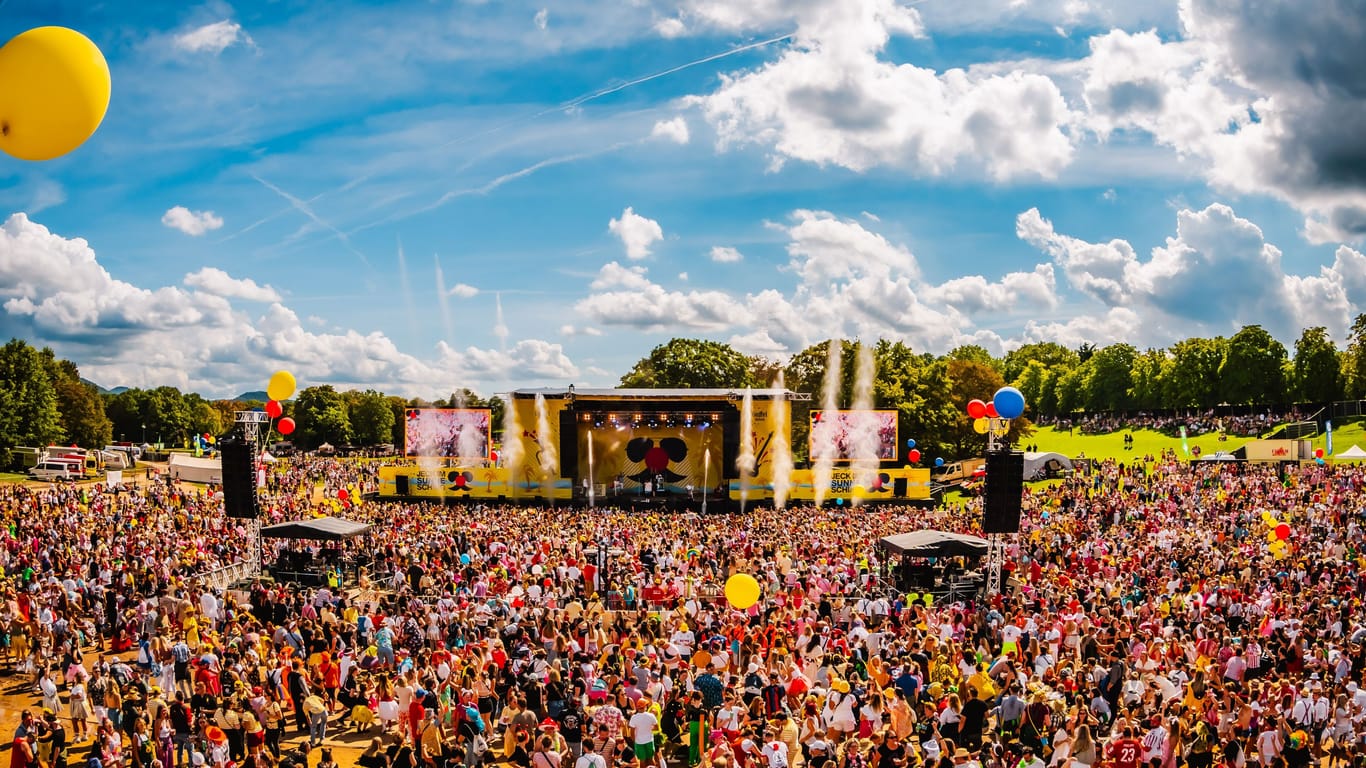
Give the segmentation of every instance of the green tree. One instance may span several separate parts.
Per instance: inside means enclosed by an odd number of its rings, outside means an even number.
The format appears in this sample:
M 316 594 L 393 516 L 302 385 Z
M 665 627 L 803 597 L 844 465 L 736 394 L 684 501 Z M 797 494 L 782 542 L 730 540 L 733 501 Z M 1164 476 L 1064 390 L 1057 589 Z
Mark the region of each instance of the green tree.
M 1083 364 L 1058 375 L 1054 387 L 1054 399 L 1056 403 L 1056 413 L 1063 415 L 1074 413 L 1083 408 L 1084 386 L 1085 379 L 1089 372 L 1089 364 Z
M 1045 365 L 1037 361 L 1030 361 L 1013 382 L 1014 386 L 1020 390 L 1025 399 L 1027 409 L 1034 413 L 1043 413 L 1042 406 L 1048 374 L 1048 370 Z
M 711 341 L 675 338 L 653 349 L 649 355 L 637 362 L 621 380 L 621 386 L 628 388 L 741 388 L 754 385 L 750 375 L 750 359 L 727 344 Z
M 374 445 L 391 441 L 394 415 L 387 398 L 381 393 L 372 389 L 359 393 L 348 405 L 348 417 L 355 442 L 362 445 Z
M 194 414 L 184 396 L 176 387 L 164 386 L 146 391 L 146 398 L 143 402 L 142 418 L 147 425 L 147 433 L 150 440 L 155 432 L 155 440 L 170 446 L 187 446 L 190 435 L 199 433 L 194 431 Z
M 1211 339 L 1192 337 L 1172 345 L 1169 349 L 1171 363 L 1163 382 L 1163 398 L 1167 407 L 1174 408 L 1200 407 L 1207 408 L 1218 404 L 1222 395 L 1220 389 L 1220 368 L 1224 362 L 1228 341 L 1221 336 Z
M 330 385 L 309 387 L 299 392 L 293 404 L 293 417 L 296 423 L 296 431 L 291 439 L 306 450 L 312 450 L 324 443 L 337 445 L 351 443 L 351 427 L 343 397 Z
M 106 412 L 112 423 L 114 434 L 121 440 L 143 442 L 146 432 L 144 416 L 147 393 L 143 390 L 135 388 L 104 396 Z M 149 437 L 154 441 L 156 434 L 154 429 Z
M 1016 381 L 1030 362 L 1038 362 L 1046 368 L 1066 370 L 1077 367 L 1081 362 L 1078 353 L 1054 342 L 1039 342 L 1024 345 L 1006 354 L 1004 361 L 1004 377 L 1010 381 Z
M 1221 393 L 1226 402 L 1233 404 L 1252 404 L 1281 403 L 1286 400 L 1286 390 L 1283 372 L 1283 366 L 1287 359 L 1287 352 L 1284 346 L 1259 325 L 1250 325 L 1242 328 L 1230 338 L 1219 372 Z
M 1292 373 L 1292 379 L 1295 395 L 1298 401 L 1312 403 L 1327 403 L 1339 400 L 1344 396 L 1337 348 L 1328 335 L 1326 328 L 1319 326 L 1305 329 L 1296 342 Z
M 235 426 L 235 421 L 229 421 L 225 423 L 219 411 L 211 401 L 206 400 L 196 392 L 184 395 L 185 406 L 189 417 L 189 430 L 190 436 L 208 434 L 216 437 L 225 433 Z
M 41 351 L 56 393 L 64 442 L 74 443 L 83 447 L 99 449 L 112 442 L 112 425 L 105 412 L 104 403 L 95 386 L 82 380 L 77 367 L 72 361 L 56 358 L 51 349 L 45 348 Z
M 949 352 L 945 357 L 949 360 L 958 360 L 975 362 L 991 368 L 1004 376 L 1005 370 L 1004 361 L 993 357 L 988 350 L 979 345 L 960 345 Z
M 1083 383 L 1083 404 L 1088 411 L 1131 410 L 1134 402 L 1131 394 L 1133 365 L 1138 355 L 1136 348 L 1128 344 L 1113 344 L 1095 351 L 1086 363 L 1087 371 Z
M 392 443 L 401 453 L 404 447 L 406 420 L 406 410 L 410 405 L 410 401 L 398 396 L 389 395 L 385 399 L 392 416 L 391 431 L 387 442 Z
M 61 414 L 58 409 L 58 395 L 42 353 L 22 340 L 13 339 L 0 348 L 0 463 L 9 464 L 9 450 L 18 446 L 44 447 L 62 438 Z
M 1347 347 L 1341 367 L 1344 373 L 1344 383 L 1347 395 L 1350 399 L 1359 399 L 1366 398 L 1366 313 L 1358 315 L 1353 322 L 1349 334 Z
M 1149 349 L 1135 359 L 1131 375 L 1130 396 L 1134 406 L 1141 409 L 1160 409 L 1167 406 L 1164 397 L 1165 380 L 1169 373 L 1172 361 L 1165 351 L 1158 349 Z

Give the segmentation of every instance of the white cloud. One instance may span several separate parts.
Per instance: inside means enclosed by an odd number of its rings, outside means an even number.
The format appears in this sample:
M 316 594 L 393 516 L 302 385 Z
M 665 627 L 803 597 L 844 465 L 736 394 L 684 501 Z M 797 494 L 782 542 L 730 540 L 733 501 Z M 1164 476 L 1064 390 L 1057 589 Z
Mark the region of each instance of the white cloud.
M 632 207 L 627 207 L 619 219 L 612 219 L 609 223 L 609 231 L 620 239 L 625 249 L 627 257 L 633 260 L 640 260 L 648 256 L 654 243 L 663 239 L 662 229 L 656 221 L 636 214 Z
M 252 40 L 238 23 L 228 20 L 222 20 L 175 35 L 173 39 L 174 46 L 179 50 L 191 53 L 210 53 L 216 55 L 237 42 L 252 45 Z
M 237 279 L 220 269 L 212 267 L 204 267 L 197 272 L 189 274 L 184 278 L 184 284 L 202 292 L 226 298 L 236 298 L 249 301 L 270 303 L 281 301 L 281 295 L 270 285 L 259 285 L 251 279 Z
M 463 283 L 457 283 L 447 291 L 447 295 L 462 298 L 471 298 L 479 294 L 479 288 Z
M 541 8 L 535 15 L 533 20 L 535 25 L 538 29 L 543 31 L 547 29 L 548 23 L 548 8 Z
M 565 324 L 560 327 L 559 332 L 561 336 L 571 337 L 580 336 L 587 336 L 598 337 L 604 335 L 600 329 L 590 326 L 577 327 L 571 324 Z
M 850 219 L 843 219 L 826 212 L 798 210 L 785 225 L 772 225 L 786 233 L 790 260 L 782 270 L 797 277 L 797 286 L 789 295 L 772 288 L 744 295 L 712 290 L 675 290 L 652 282 L 645 267 L 606 264 L 591 285 L 591 294 L 576 305 L 577 311 L 599 323 L 652 331 L 732 333 L 732 341 L 748 352 L 775 355 L 794 351 L 829 336 L 905 338 L 919 349 L 943 349 L 965 340 L 982 340 L 1000 348 L 999 337 L 987 332 L 966 330 L 976 312 L 995 316 L 1030 313 L 1055 306 L 1052 266 L 1044 263 L 1031 272 L 1013 273 L 994 283 L 983 278 L 958 280 L 939 286 L 924 283 L 912 252 Z
M 795 23 L 797 30 L 792 45 L 775 60 L 749 71 L 722 76 L 722 85 L 713 93 L 692 99 L 718 135 L 718 149 L 755 145 L 769 151 L 775 167 L 790 159 L 863 171 L 876 166 L 895 167 L 919 176 L 941 176 L 960 169 L 976 170 L 999 182 L 1023 177 L 1053 178 L 1073 156 L 1072 140 L 1065 129 L 1073 118 L 1058 87 L 1047 77 L 1016 70 L 992 75 L 954 69 L 942 72 L 888 60 L 884 54 L 892 37 L 924 34 L 917 11 L 890 0 L 791 3 L 774 0 L 740 4 L 711 0 L 691 2 L 692 13 L 712 26 L 728 30 L 766 29 Z
M 710 257 L 712 261 L 719 263 L 734 263 L 743 260 L 743 254 L 734 247 L 724 246 L 713 246 L 710 251 Z
M 654 26 L 655 32 L 664 38 L 670 39 L 679 37 L 687 33 L 687 29 L 683 21 L 677 18 L 672 17 L 668 17 L 659 20 Z
M 86 240 L 65 238 L 17 213 L 0 227 L 0 333 L 53 346 L 59 355 L 78 360 L 86 377 L 134 386 L 172 385 L 210 395 L 227 395 L 260 386 L 265 372 L 288 366 L 302 382 L 371 387 L 400 394 L 429 396 L 448 391 L 453 383 L 505 382 L 522 378 L 570 380 L 579 372 L 558 344 L 533 339 L 520 341 L 504 351 L 469 347 L 458 350 L 441 343 L 427 360 L 401 351 L 384 333 L 347 330 L 326 333 L 309 331 L 296 313 L 274 299 L 273 289 L 208 268 L 185 277 L 186 287 L 141 288 L 109 275 Z M 237 301 L 269 301 L 259 313 L 238 307 Z
M 686 271 L 678 273 L 678 280 L 684 282 L 688 281 L 689 277 L 688 273 Z
M 162 224 L 170 228 L 176 229 L 190 236 L 199 236 L 222 227 L 224 223 L 222 218 L 211 211 L 191 211 L 183 206 L 175 206 L 165 212 L 161 219 Z
M 680 116 L 667 120 L 660 120 L 654 124 L 651 134 L 651 138 L 662 138 L 684 146 L 689 143 L 690 137 L 689 127 L 685 119 Z
M 1366 257 L 1346 246 L 1339 248 L 1332 266 L 1322 266 L 1317 275 L 1287 275 L 1282 264 L 1282 251 L 1266 241 L 1261 229 L 1218 202 L 1198 211 L 1182 210 L 1177 213 L 1176 231 L 1143 262 L 1128 241 L 1116 239 L 1106 243 L 1093 243 L 1059 233 L 1033 208 L 1017 218 L 1017 234 L 1052 257 L 1071 285 L 1113 310 L 1137 313 L 1138 320 L 1126 329 L 1132 340 L 1159 344 L 1198 333 L 1228 333 L 1245 324 L 1260 324 L 1279 339 L 1290 342 L 1303 327 L 1325 325 L 1336 338 L 1343 338 L 1351 317 L 1366 306 Z M 1095 329 L 1097 333 L 1122 327 L 1122 321 Z M 1089 321 L 1081 318 L 1071 325 L 1074 331 Z M 1040 333 L 1054 327 L 1042 324 Z

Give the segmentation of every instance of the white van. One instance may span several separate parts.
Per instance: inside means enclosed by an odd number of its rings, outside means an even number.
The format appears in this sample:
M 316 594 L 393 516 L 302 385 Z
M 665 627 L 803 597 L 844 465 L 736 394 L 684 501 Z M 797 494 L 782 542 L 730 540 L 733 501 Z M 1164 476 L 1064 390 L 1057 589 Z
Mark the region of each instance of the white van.
M 46 461 L 40 463 L 29 470 L 29 475 L 35 479 L 44 480 L 61 480 L 76 479 L 80 478 L 80 473 L 73 470 L 72 462 L 52 461 Z

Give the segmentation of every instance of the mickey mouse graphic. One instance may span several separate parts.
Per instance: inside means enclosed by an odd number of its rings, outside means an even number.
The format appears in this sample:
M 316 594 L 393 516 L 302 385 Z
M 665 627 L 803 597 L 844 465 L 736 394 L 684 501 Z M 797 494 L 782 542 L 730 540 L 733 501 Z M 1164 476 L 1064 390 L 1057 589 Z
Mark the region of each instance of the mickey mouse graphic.
M 878 474 L 873 480 L 869 489 L 870 492 L 879 493 L 888 493 L 892 490 L 887 486 L 891 481 L 890 475 L 884 472 Z
M 669 469 L 669 463 L 681 461 L 687 456 L 688 449 L 684 440 L 671 437 L 662 439 L 657 446 L 652 438 L 639 437 L 628 441 L 626 448 L 626 455 L 632 462 L 643 462 L 645 466 L 644 470 L 628 477 L 640 483 L 655 482 L 658 477 L 662 477 L 665 482 L 672 483 L 685 479 L 685 475 L 677 474 Z
M 474 478 L 473 472 L 456 470 L 448 473 L 447 478 L 451 492 L 463 492 L 468 493 L 471 491 Z

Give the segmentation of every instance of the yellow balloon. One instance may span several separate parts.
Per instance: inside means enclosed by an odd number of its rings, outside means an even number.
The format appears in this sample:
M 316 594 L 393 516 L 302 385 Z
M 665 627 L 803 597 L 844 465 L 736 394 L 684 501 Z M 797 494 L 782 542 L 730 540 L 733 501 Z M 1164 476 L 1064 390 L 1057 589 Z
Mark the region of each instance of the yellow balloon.
M 294 393 L 296 389 L 296 380 L 290 372 L 282 370 L 272 374 L 267 387 L 267 394 L 270 399 L 281 402 L 289 399 Z
M 740 610 L 746 610 L 758 602 L 760 595 L 760 586 L 754 578 L 747 574 L 735 574 L 728 579 L 724 588 L 725 596 L 733 608 Z
M 981 417 L 974 420 L 973 425 L 973 430 L 979 434 L 985 434 L 988 430 L 990 425 L 988 419 L 984 417 Z
M 0 49 L 0 150 L 19 159 L 33 161 L 49 160 L 69 153 L 86 141 L 100 125 L 108 108 L 111 92 L 111 79 L 107 62 L 98 47 L 81 33 L 62 27 L 48 26 L 28 30 L 13 38 Z

